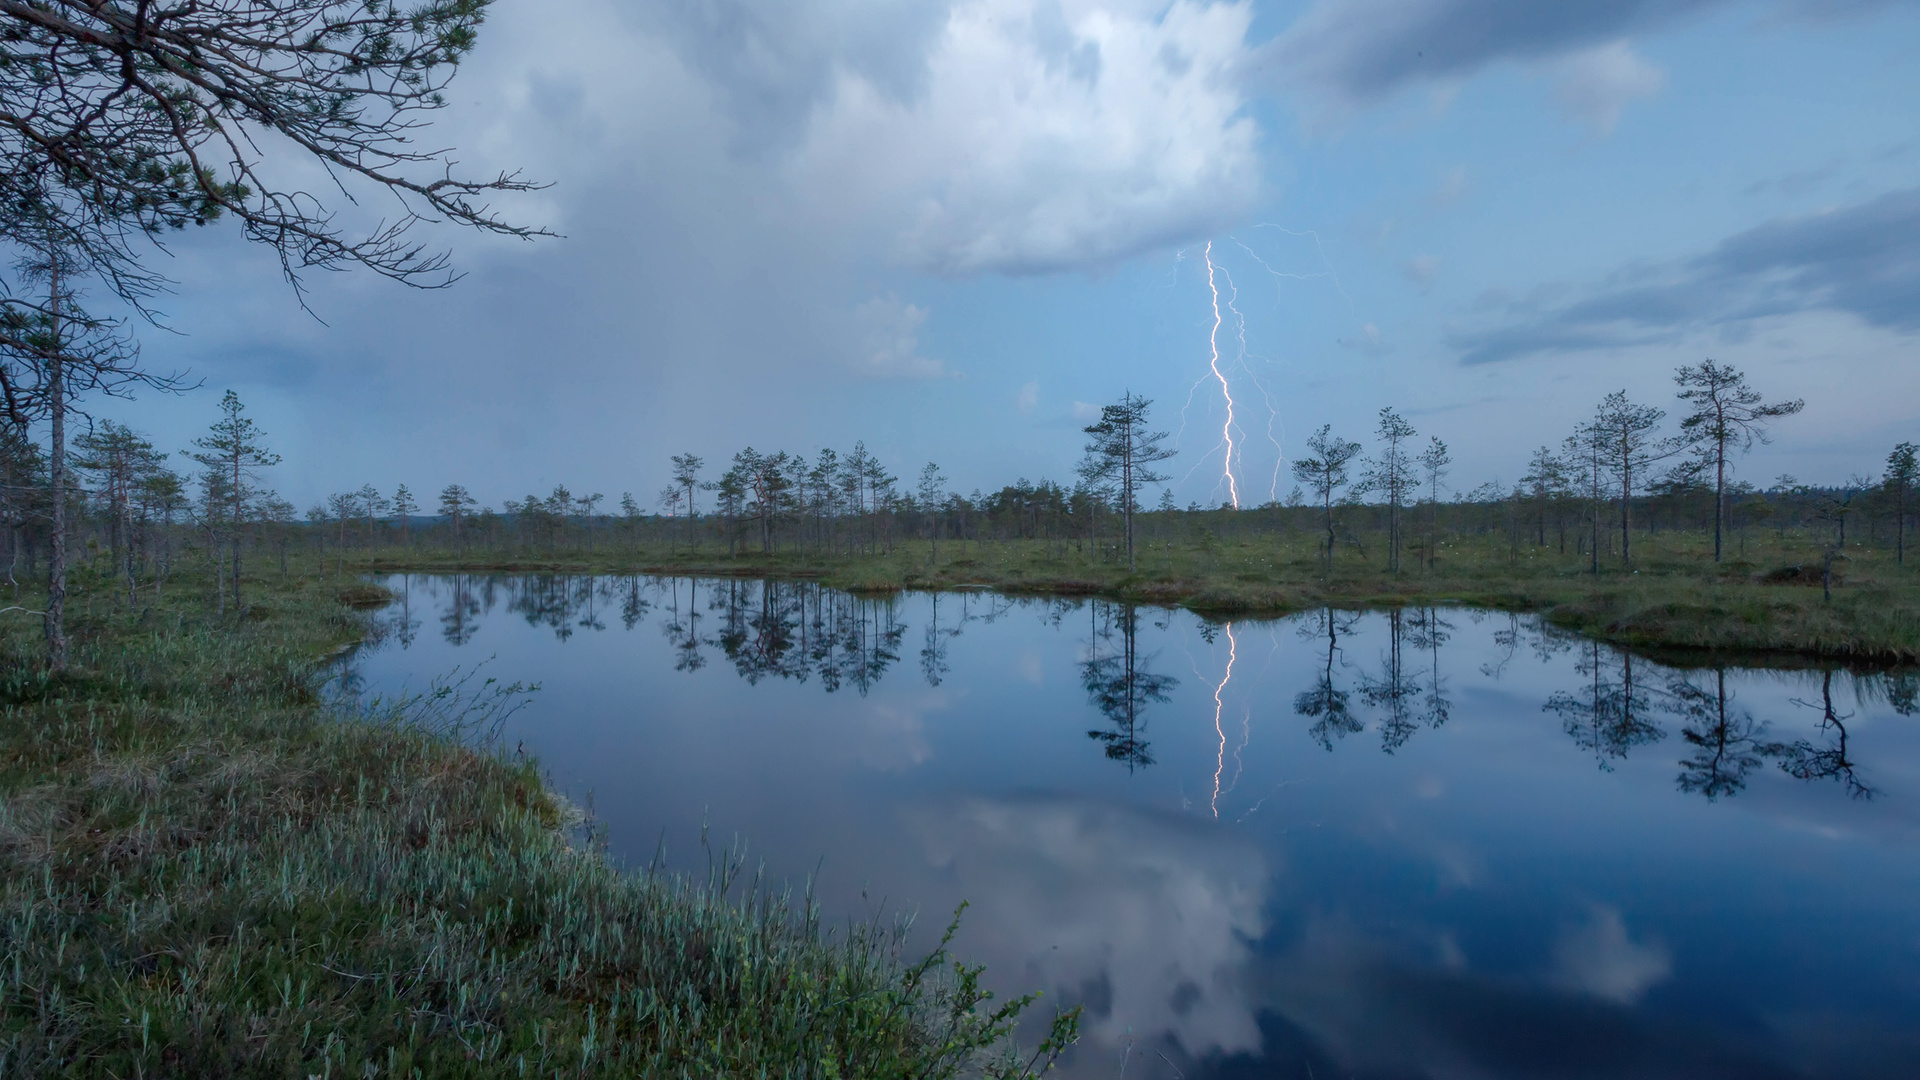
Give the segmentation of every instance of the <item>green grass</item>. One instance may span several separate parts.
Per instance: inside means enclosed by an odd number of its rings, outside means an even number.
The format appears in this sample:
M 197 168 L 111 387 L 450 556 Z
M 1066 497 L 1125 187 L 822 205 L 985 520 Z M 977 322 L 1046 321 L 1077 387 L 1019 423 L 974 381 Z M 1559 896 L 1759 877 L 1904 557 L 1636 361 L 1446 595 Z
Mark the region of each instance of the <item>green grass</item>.
M 576 814 L 543 786 L 535 764 L 494 753 L 459 725 L 503 689 L 448 693 L 350 717 L 330 711 L 317 694 L 323 659 L 360 639 L 366 622 L 341 602 L 339 582 L 297 579 L 256 584 L 246 620 L 214 619 L 203 586 L 175 579 L 164 601 L 138 612 L 117 610 L 83 570 L 74 615 L 76 669 L 51 678 L 38 665 L 38 621 L 15 612 L 0 630 L 0 1076 L 490 1077 L 549 1076 L 863 1076 L 1028 1075 L 1071 1037 L 1072 1015 L 1061 1018 L 1037 1057 L 1014 1060 L 1009 1039 L 1020 1002 L 996 1009 L 943 950 L 910 963 L 897 926 L 858 925 L 827 934 L 807 903 L 739 879 L 739 859 L 722 856 L 708 881 L 618 869 L 585 840 Z
M 1638 570 L 1586 574 L 1579 559 L 1487 541 L 1444 544 L 1434 565 L 1383 573 L 1379 551 L 1342 550 L 1329 571 L 1304 535 L 1205 535 L 1144 542 L 1138 572 L 1069 545 L 1024 543 L 900 547 L 879 556 L 657 550 L 485 553 L 387 550 L 314 576 L 261 574 L 241 620 L 212 615 L 207 584 L 182 575 L 130 612 L 87 567 L 75 572 L 75 670 L 52 678 L 39 665 L 38 619 L 13 611 L 0 628 L 0 1076 L 932 1076 L 1039 1069 L 1072 1035 L 1069 1013 L 1032 1058 L 1010 1056 L 1015 1014 L 985 1002 L 974 969 L 955 966 L 943 947 L 918 962 L 903 956 L 898 926 L 855 925 L 829 935 L 805 900 L 760 889 L 724 854 L 707 881 L 621 870 L 586 840 L 575 813 L 544 786 L 533 762 L 503 757 L 461 724 L 485 717 L 501 687 L 392 704 L 367 715 L 341 715 L 317 695 L 326 660 L 359 641 L 369 625 L 355 607 L 380 600 L 358 569 L 643 572 L 809 576 L 856 590 L 982 587 L 1185 605 L 1215 618 L 1275 614 L 1314 606 L 1451 602 L 1530 611 L 1614 641 L 1652 648 L 1710 649 L 1898 661 L 1920 659 L 1920 576 L 1877 551 L 1852 549 L 1831 601 L 1817 585 L 1766 583 L 1781 566 L 1817 564 L 1819 548 L 1805 537 L 1765 537 L 1739 560 L 1715 567 L 1692 537 L 1637 538 Z
M 1814 657 L 1866 663 L 1920 663 L 1920 565 L 1897 566 L 1890 552 L 1854 545 L 1838 563 L 1831 599 L 1820 588 L 1821 544 L 1812 536 L 1754 532 L 1715 565 L 1706 538 L 1695 534 L 1636 534 L 1634 568 L 1604 555 L 1600 574 L 1589 573 L 1586 558 L 1523 542 L 1516 550 L 1502 537 L 1443 540 L 1430 567 L 1411 549 L 1398 573 L 1386 572 L 1381 540 L 1368 536 L 1364 550 L 1344 542 L 1329 569 L 1318 553 L 1318 537 L 1300 532 L 1217 536 L 1202 531 L 1140 539 L 1134 573 L 1110 549 L 1099 556 L 1073 545 L 1030 541 L 941 544 L 937 562 L 923 540 L 898 544 L 891 553 L 852 555 L 783 548 L 770 555 L 742 552 L 732 557 L 709 542 L 698 549 L 600 544 L 596 550 L 451 551 L 423 546 L 356 553 L 335 569 L 656 573 L 808 577 L 856 591 L 985 587 L 1016 593 L 1090 595 L 1182 607 L 1216 618 L 1283 614 L 1323 605 L 1355 607 L 1419 603 L 1457 603 L 1541 614 L 1555 623 L 1618 644 L 1649 648 Z M 1775 573 L 1791 566 L 1804 568 L 1799 576 Z

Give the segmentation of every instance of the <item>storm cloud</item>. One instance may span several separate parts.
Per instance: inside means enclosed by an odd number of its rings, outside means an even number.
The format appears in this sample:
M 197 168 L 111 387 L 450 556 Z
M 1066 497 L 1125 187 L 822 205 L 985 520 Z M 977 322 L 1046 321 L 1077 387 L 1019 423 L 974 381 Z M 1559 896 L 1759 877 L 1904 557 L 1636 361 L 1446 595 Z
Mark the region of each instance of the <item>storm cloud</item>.
M 1655 32 L 1708 9 L 1731 6 L 1730 0 L 1495 0 L 1320 0 L 1273 44 L 1270 55 L 1290 79 L 1349 102 L 1368 103 L 1411 85 L 1464 78 L 1501 61 L 1539 61 L 1565 57 L 1586 59 L 1564 74 L 1576 86 L 1591 85 L 1594 61 L 1629 38 Z M 1829 19 L 1867 14 L 1892 0 L 1789 0 L 1770 9 L 1789 18 Z M 1647 77 L 1639 73 L 1634 81 L 1643 85 Z
M 143 356 L 157 370 L 185 369 L 214 393 L 102 404 L 103 411 L 175 447 L 203 432 L 219 389 L 240 392 L 285 459 L 270 482 L 300 507 L 367 482 L 431 490 L 457 479 L 489 503 L 565 484 L 609 494 L 654 490 L 671 452 L 722 461 L 744 444 L 806 452 L 859 439 L 897 468 L 937 459 L 961 489 L 1071 471 L 1087 410 L 1130 389 L 1160 401 L 1168 428 L 1213 431 L 1205 373 L 1212 305 L 1197 259 L 1207 238 L 1240 278 L 1249 370 L 1273 392 L 1253 412 L 1280 458 L 1285 432 L 1372 417 L 1386 386 L 1457 419 L 1500 406 L 1450 364 L 1672 340 L 1697 328 L 1740 327 L 1765 311 L 1848 311 L 1798 331 L 1798 354 L 1859 366 L 1896 354 L 1913 327 L 1911 196 L 1809 217 L 1819 199 L 1911 184 L 1911 45 L 1920 26 L 1907 8 L 1871 0 L 1567 0 L 1355 0 L 1272 7 L 1249 0 L 800 0 L 782 5 L 739 0 L 499 0 L 422 145 L 450 146 L 465 172 L 519 169 L 551 187 L 500 201 L 505 217 L 562 234 L 536 243 L 422 228 L 467 276 L 453 289 L 423 294 L 368 275 L 310 275 L 305 313 L 269 258 L 223 226 L 168 238 L 168 332 L 142 333 Z M 1491 94 L 1418 116 L 1366 110 L 1413 86 L 1451 86 L 1506 66 L 1538 77 L 1529 102 Z M 1672 259 L 1675 147 L 1716 163 L 1695 185 L 1731 212 Z M 1908 439 L 1900 394 L 1852 404 L 1849 426 Z M 1588 286 L 1465 310 L 1462 301 L 1508 281 L 1585 281 Z M 1499 393 L 1566 394 L 1562 366 L 1500 373 Z M 1455 437 L 1462 474 L 1508 469 L 1496 440 Z M 1320 109 L 1355 118 L 1342 140 L 1298 136 Z M 1661 177 L 1615 203 L 1591 196 L 1590 179 Z M 1751 34 L 1680 34 L 1708 20 L 1747 20 Z M 386 206 L 341 206 L 343 224 L 372 225 Z M 1560 150 L 1553 111 L 1589 133 Z M 1181 501 L 1206 494 L 1204 468 L 1174 494 Z M 1664 260 L 1622 267 L 1641 239 Z M 294 173 L 290 185 L 319 191 L 325 177 Z M 1533 243 L 1552 221 L 1553 251 Z
M 1614 348 L 1673 341 L 1702 328 L 1732 327 L 1761 318 L 1818 310 L 1845 312 L 1869 325 L 1902 333 L 1920 332 L 1920 188 L 1908 188 L 1842 209 L 1775 220 L 1730 236 L 1702 255 L 1672 263 L 1628 267 L 1571 302 L 1556 305 L 1535 300 L 1506 304 L 1497 325 L 1453 334 L 1448 340 L 1466 364 L 1490 363 L 1553 352 Z
M 1352 2 L 1321 1 L 1277 42 L 1276 56 L 1304 81 L 1356 101 L 1371 101 L 1412 83 L 1467 76 L 1497 61 L 1537 59 L 1580 50 L 1654 28 L 1723 0 L 1565 0 L 1547 5 L 1529 0 L 1367 0 Z

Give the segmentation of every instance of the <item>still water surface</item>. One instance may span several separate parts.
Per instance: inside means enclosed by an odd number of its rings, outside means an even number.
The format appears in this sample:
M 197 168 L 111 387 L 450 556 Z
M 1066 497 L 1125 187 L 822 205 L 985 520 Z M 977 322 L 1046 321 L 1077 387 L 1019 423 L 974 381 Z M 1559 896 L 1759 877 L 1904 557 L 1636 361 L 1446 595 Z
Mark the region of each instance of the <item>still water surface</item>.
M 614 855 L 642 864 L 664 843 L 669 865 L 704 869 L 698 830 L 743 838 L 776 880 L 808 879 L 830 915 L 919 911 L 923 932 L 969 900 L 958 949 L 1004 988 L 1086 1005 L 1085 1037 L 1065 1069 L 1071 1077 L 1920 1077 L 1920 680 L 1911 674 L 1672 668 L 1554 631 L 1525 616 L 1441 608 L 1212 623 L 1182 611 L 954 592 L 865 599 L 806 584 L 621 577 L 438 577 L 396 575 L 385 643 L 360 657 L 350 678 L 363 693 L 421 689 L 457 667 L 541 686 L 503 730 L 604 826 Z

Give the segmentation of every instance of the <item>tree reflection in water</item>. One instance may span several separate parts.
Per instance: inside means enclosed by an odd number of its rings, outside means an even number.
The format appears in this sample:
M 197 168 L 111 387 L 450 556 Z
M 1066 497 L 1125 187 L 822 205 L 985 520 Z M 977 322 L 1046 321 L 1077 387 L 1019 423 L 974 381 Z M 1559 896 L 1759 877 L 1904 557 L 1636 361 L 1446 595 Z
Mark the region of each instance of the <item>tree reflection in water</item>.
M 1388 628 L 1388 645 L 1381 657 L 1380 674 L 1362 673 L 1359 678 L 1360 693 L 1365 702 L 1380 713 L 1381 749 L 1390 754 L 1405 743 L 1418 728 L 1412 703 L 1421 690 L 1416 680 L 1407 676 L 1403 661 L 1403 647 L 1405 640 L 1404 609 L 1393 609 L 1386 613 Z
M 1388 646 L 1382 656 L 1380 674 L 1361 674 L 1359 681 L 1361 697 L 1370 707 L 1381 712 L 1382 750 L 1390 754 L 1400 747 L 1423 725 L 1436 728 L 1445 723 L 1450 707 L 1439 671 L 1439 648 L 1449 638 L 1452 628 L 1430 608 L 1414 609 L 1394 609 L 1385 613 L 1388 625 Z M 1430 662 L 1423 687 L 1420 676 L 1411 671 L 1405 659 L 1406 646 L 1429 652 Z
M 676 578 L 667 581 L 669 596 L 668 617 L 661 628 L 671 643 L 676 655 L 675 671 L 691 673 L 705 668 L 706 661 L 698 634 L 699 613 L 698 608 L 698 579 L 686 580 L 688 595 L 684 610 L 680 598 L 681 580 Z
M 1149 703 L 1166 703 L 1179 680 L 1146 669 L 1153 656 L 1140 657 L 1138 650 L 1138 609 L 1135 604 L 1098 601 L 1090 602 L 1092 625 L 1088 657 L 1081 665 L 1081 679 L 1091 701 L 1109 723 L 1107 728 L 1087 731 L 1089 738 L 1103 743 L 1106 757 L 1126 764 L 1130 771 L 1153 764 L 1149 742 L 1144 738 L 1145 720 L 1142 714 Z
M 412 575 L 402 574 L 397 617 L 391 622 L 391 629 L 402 650 L 410 648 L 416 637 L 420 622 L 411 615 Z
M 797 587 L 783 588 L 776 583 L 728 579 L 716 588 L 708 606 L 719 614 L 720 629 L 715 641 L 744 680 L 753 685 L 769 675 L 804 681 L 808 673 L 808 659 L 804 649 L 797 648 L 801 628 L 805 625 L 803 599 Z
M 1768 758 L 1785 753 L 1786 746 L 1762 740 L 1768 725 L 1753 718 L 1749 713 L 1732 707 L 1732 698 L 1727 689 L 1725 669 L 1716 669 L 1713 689 L 1701 688 L 1686 676 L 1677 676 L 1667 686 L 1672 710 L 1683 719 L 1682 736 L 1695 752 L 1683 760 L 1677 782 L 1680 790 L 1704 795 L 1709 801 L 1744 791 L 1748 776 Z
M 1647 716 L 1652 709 L 1648 691 L 1636 682 L 1632 653 L 1616 651 L 1589 640 L 1575 668 L 1589 681 L 1579 692 L 1559 691 L 1552 694 L 1542 709 L 1558 715 L 1567 734 L 1582 749 L 1593 754 L 1600 769 L 1612 770 L 1614 760 L 1624 759 L 1634 747 L 1664 739 L 1665 731 Z M 1620 677 L 1615 682 L 1611 670 L 1617 662 Z
M 938 687 L 951 669 L 947 656 L 949 643 L 960 634 L 966 618 L 964 593 L 961 599 L 962 613 L 959 625 L 943 628 L 940 623 L 940 605 L 942 597 L 940 593 L 933 593 L 930 599 L 930 616 L 925 630 L 923 647 L 920 654 L 921 671 L 929 687 Z
M 862 597 L 807 582 L 741 579 L 707 580 L 629 576 L 604 578 L 548 574 L 515 576 L 451 575 L 441 580 L 440 636 L 451 646 L 472 642 L 486 614 L 500 606 L 565 642 L 580 630 L 604 631 L 603 608 L 618 606 L 621 623 L 631 631 L 657 612 L 681 673 L 704 670 L 710 649 L 720 650 L 743 680 L 814 680 L 829 694 L 848 686 L 864 697 L 901 658 L 906 630 L 898 597 Z M 1833 778 L 1854 799 L 1869 799 L 1878 793 L 1860 774 L 1848 725 L 1854 716 L 1836 704 L 1835 680 L 1849 679 L 1856 702 L 1882 702 L 1903 717 L 1920 712 L 1920 672 L 1869 674 L 1821 670 L 1819 700 L 1789 699 L 1820 717 L 1810 738 L 1769 740 L 1768 725 L 1734 703 L 1725 669 L 1685 673 L 1517 615 L 1492 634 L 1498 658 L 1479 667 L 1481 675 L 1499 681 L 1514 660 L 1529 651 L 1543 665 L 1572 650 L 1581 685 L 1552 693 L 1542 707 L 1559 718 L 1567 737 L 1609 771 L 1636 749 L 1665 739 L 1661 716 L 1677 718 L 1686 749 L 1676 781 L 1679 790 L 1716 800 L 1743 792 L 1757 768 L 1772 760 L 1785 775 L 1809 782 Z M 1308 686 L 1293 697 L 1294 712 L 1313 721 L 1306 734 L 1324 750 L 1378 720 L 1382 751 L 1395 754 L 1423 727 L 1439 728 L 1453 710 L 1440 656 L 1457 629 L 1431 606 L 1360 614 L 1327 607 L 1295 619 L 1298 636 L 1315 644 Z M 940 686 L 953 672 L 948 648 L 969 623 L 993 624 L 1015 609 L 1036 610 L 1043 625 L 1059 626 L 1084 609 L 1089 616 L 1089 639 L 1078 671 L 1090 702 L 1107 724 L 1088 733 L 1108 757 L 1135 770 L 1154 763 L 1145 714 L 1149 706 L 1168 702 L 1179 680 L 1151 671 L 1152 653 L 1142 653 L 1137 604 L 1057 598 L 1030 602 L 964 593 L 930 595 L 917 666 L 928 686 Z M 1386 635 L 1378 666 L 1342 685 L 1346 639 L 1375 617 Z M 405 647 L 415 639 L 411 577 L 395 575 L 396 603 L 385 618 L 384 633 Z M 1211 644 L 1218 627 L 1203 621 L 1198 633 Z
M 563 642 L 571 638 L 575 630 L 574 615 L 585 607 L 587 598 L 596 587 L 596 579 L 548 574 L 538 574 L 509 579 L 507 609 L 521 616 L 529 626 L 543 626 L 552 630 L 556 638 Z
M 1840 715 L 1834 703 L 1832 687 L 1833 671 L 1822 671 L 1821 701 L 1818 706 L 1794 698 L 1795 704 L 1822 710 L 1820 733 L 1828 738 L 1825 744 L 1817 745 L 1804 738 L 1782 747 L 1780 767 L 1790 775 L 1803 780 L 1838 778 L 1850 797 L 1857 799 L 1871 798 L 1877 793 L 1859 778 L 1848 752 L 1848 732 L 1844 724 L 1853 714 Z
M 641 579 L 637 576 L 630 576 L 625 580 L 622 600 L 621 615 L 623 626 L 629 631 L 633 630 L 652 608 L 652 603 L 641 595 Z
M 475 595 L 473 577 L 466 575 L 456 575 L 450 579 L 451 595 L 440 618 L 443 639 L 450 645 L 459 646 L 467 644 L 478 631 L 482 605 L 479 597 Z
M 896 598 L 867 599 L 809 582 L 754 581 L 735 579 L 713 586 L 709 609 L 717 613 L 721 626 L 711 643 L 720 648 L 743 678 L 752 684 L 769 675 L 802 683 L 816 676 L 829 694 L 849 685 L 864 697 L 898 659 L 907 624 L 900 620 Z
M 1431 608 L 1386 610 L 1387 644 L 1381 655 L 1379 671 L 1358 674 L 1356 681 L 1359 700 L 1378 714 L 1382 750 L 1391 755 L 1423 727 L 1438 728 L 1448 720 L 1452 706 L 1441 671 L 1440 652 L 1455 628 Z M 1322 748 L 1331 751 L 1336 740 L 1365 730 L 1366 720 L 1354 711 L 1352 693 L 1338 684 L 1336 667 L 1347 667 L 1340 639 L 1351 634 L 1364 615 L 1325 608 L 1303 619 L 1297 633 L 1309 641 L 1325 639 L 1324 655 L 1317 653 L 1313 686 L 1295 695 L 1294 712 L 1314 720 L 1307 733 Z M 1409 662 L 1408 648 L 1427 654 Z
M 1361 617 L 1358 613 L 1339 612 L 1327 606 L 1299 625 L 1298 633 L 1302 638 L 1313 640 L 1324 636 L 1326 643 L 1325 662 L 1316 670 L 1314 686 L 1296 695 L 1294 707 L 1297 714 L 1316 719 L 1309 729 L 1310 737 L 1331 753 L 1334 740 L 1364 730 L 1364 722 L 1351 712 L 1348 692 L 1338 687 L 1335 680 L 1335 666 L 1340 654 L 1339 637 L 1350 633 Z
M 1429 659 L 1427 678 L 1428 682 L 1424 698 L 1425 720 L 1429 727 L 1437 728 L 1444 724 L 1450 716 L 1451 703 L 1445 695 L 1445 681 L 1440 672 L 1440 650 L 1451 637 L 1454 626 L 1440 617 L 1436 609 L 1428 607 L 1414 610 L 1408 622 L 1409 642 L 1414 648 L 1427 650 Z

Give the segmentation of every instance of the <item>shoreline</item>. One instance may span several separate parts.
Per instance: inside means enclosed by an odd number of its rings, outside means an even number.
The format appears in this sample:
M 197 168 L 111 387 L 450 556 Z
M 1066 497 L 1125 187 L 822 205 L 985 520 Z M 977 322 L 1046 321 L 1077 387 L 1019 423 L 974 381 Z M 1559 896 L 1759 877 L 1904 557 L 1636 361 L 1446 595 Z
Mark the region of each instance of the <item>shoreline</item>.
M 110 579 L 81 567 L 71 671 L 47 674 L 36 620 L 0 621 L 0 922 L 13 959 L 0 981 L 0 1045 L 17 1071 L 78 1076 L 243 1075 L 679 1076 L 784 1074 L 798 1068 L 846 1077 L 953 1076 L 980 1057 L 1007 1053 L 1017 1012 L 996 1015 L 942 944 L 922 960 L 904 954 L 900 927 L 876 922 L 829 929 L 806 900 L 754 889 L 737 852 L 722 852 L 707 881 L 618 864 L 606 856 L 532 760 L 478 738 L 522 688 L 463 684 L 375 707 L 345 708 L 318 695 L 331 662 L 366 638 L 370 623 L 331 578 L 265 575 L 249 584 L 245 616 L 216 615 L 211 581 L 182 573 L 148 607 L 123 608 Z M 1071 1040 L 1076 1011 L 1056 1019 L 1054 1053 Z
M 807 581 L 865 596 L 911 591 L 996 591 L 1007 595 L 1088 598 L 1187 610 L 1208 619 L 1279 618 L 1320 607 L 1379 609 L 1400 606 L 1461 606 L 1540 616 L 1554 625 L 1613 645 L 1685 658 L 1761 659 L 1883 667 L 1920 664 L 1920 576 L 1905 568 L 1884 578 L 1853 575 L 1824 600 L 1818 583 L 1768 584 L 1756 574 L 1704 574 L 1665 567 L 1632 573 L 1530 572 L 1499 580 L 1499 567 L 1476 566 L 1471 574 L 1411 571 L 1396 575 L 1342 572 L 1330 580 L 1315 580 L 1296 565 L 1268 573 L 1128 574 L 1122 568 L 1083 564 L 1064 574 L 1045 564 L 982 566 L 978 560 L 946 560 L 934 567 L 897 555 L 818 558 L 791 555 L 660 558 L 657 553 L 582 553 L 584 557 L 412 558 L 376 553 L 344 567 L 358 573 L 609 574 Z

